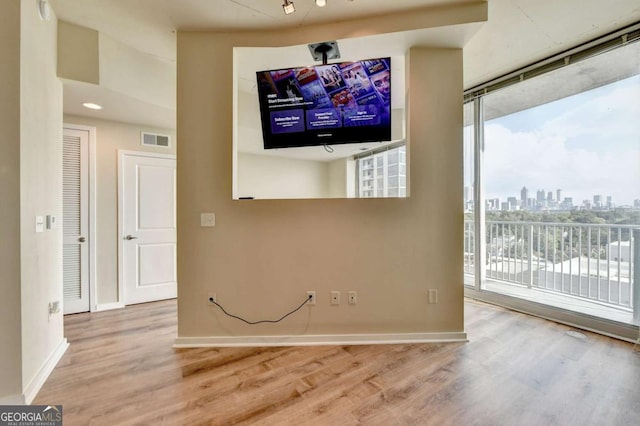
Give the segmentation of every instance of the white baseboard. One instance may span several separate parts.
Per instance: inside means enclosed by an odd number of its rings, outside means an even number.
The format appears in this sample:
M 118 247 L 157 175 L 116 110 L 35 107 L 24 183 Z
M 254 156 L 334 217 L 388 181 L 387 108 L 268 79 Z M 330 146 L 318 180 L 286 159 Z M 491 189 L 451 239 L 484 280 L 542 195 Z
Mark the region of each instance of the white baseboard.
M 21 395 L 11 395 L 13 396 L 4 397 L 0 398 L 0 406 L 11 405 L 25 405 L 25 401 L 23 396 Z
M 282 346 L 306 346 L 329 345 L 354 345 L 387 344 L 426 343 L 453 342 L 467 342 L 467 336 L 465 332 L 453 332 L 449 333 L 414 333 L 380 334 L 329 335 L 270 336 L 223 336 L 201 337 L 176 337 L 173 348 L 214 347 L 251 347 Z
M 24 403 L 31 404 L 31 403 L 55 367 L 58 363 L 69 346 L 66 338 L 63 338 L 59 344 L 42 367 L 40 369 L 36 375 L 26 387 L 23 393 Z
M 115 303 L 96 304 L 95 308 L 93 312 L 97 312 L 110 310 L 121 309 L 125 307 L 126 306 L 122 303 L 118 302 L 113 302 Z

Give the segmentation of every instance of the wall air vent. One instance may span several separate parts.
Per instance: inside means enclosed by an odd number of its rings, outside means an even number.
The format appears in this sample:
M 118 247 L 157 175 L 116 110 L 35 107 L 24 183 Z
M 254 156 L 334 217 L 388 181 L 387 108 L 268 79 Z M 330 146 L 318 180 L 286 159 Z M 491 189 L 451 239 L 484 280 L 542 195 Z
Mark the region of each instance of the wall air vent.
M 144 132 L 141 132 L 141 144 L 144 146 L 151 146 L 166 147 L 166 148 L 170 147 L 170 136 L 166 135 L 157 134 Z

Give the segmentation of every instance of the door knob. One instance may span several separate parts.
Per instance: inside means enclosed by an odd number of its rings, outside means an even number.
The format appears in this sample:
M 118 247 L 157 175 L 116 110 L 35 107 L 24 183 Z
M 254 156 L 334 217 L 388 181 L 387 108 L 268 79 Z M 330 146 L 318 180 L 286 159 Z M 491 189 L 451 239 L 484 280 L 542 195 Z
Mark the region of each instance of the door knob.
M 84 236 L 80 236 L 78 239 L 79 242 L 82 243 L 86 241 L 86 238 Z
M 131 235 L 128 235 L 124 238 L 127 240 L 133 240 L 139 238 Z

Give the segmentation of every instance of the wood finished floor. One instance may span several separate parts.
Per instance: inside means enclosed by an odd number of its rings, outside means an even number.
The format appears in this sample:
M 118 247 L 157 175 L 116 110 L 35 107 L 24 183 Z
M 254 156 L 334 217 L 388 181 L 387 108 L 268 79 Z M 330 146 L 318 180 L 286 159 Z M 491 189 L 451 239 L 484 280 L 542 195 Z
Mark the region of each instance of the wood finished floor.
M 257 348 L 227 348 L 171 349 L 176 332 L 176 301 L 162 301 L 101 313 L 66 316 L 64 333 L 72 344 L 41 390 L 33 404 L 63 404 L 64 425 L 184 425 L 188 424 L 347 425 L 640 425 L 640 355 L 631 344 L 581 331 L 586 338 L 571 335 L 569 327 L 473 301 L 465 301 L 466 330 L 470 339 L 469 343 Z

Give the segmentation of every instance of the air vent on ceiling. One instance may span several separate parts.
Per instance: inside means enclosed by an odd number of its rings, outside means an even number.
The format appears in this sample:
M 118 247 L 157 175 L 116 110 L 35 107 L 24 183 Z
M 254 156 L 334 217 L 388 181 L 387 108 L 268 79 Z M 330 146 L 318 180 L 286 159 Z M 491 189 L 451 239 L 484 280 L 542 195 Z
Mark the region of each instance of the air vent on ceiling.
M 141 135 L 141 142 L 143 146 L 149 146 L 170 147 L 170 136 L 166 135 L 156 134 L 152 133 L 142 132 Z

